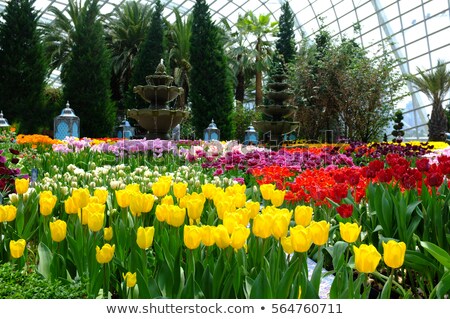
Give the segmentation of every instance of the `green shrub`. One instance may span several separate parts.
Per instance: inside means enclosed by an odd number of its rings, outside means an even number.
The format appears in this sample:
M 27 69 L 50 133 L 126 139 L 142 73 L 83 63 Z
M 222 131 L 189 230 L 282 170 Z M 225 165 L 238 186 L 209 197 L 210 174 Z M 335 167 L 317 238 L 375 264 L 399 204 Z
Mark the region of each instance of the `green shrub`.
M 15 266 L 8 263 L 0 265 L 0 299 L 79 299 L 87 297 L 87 293 L 86 284 L 79 282 L 64 283 L 58 280 L 52 281 L 46 279 L 37 272 L 34 266 L 19 271 Z

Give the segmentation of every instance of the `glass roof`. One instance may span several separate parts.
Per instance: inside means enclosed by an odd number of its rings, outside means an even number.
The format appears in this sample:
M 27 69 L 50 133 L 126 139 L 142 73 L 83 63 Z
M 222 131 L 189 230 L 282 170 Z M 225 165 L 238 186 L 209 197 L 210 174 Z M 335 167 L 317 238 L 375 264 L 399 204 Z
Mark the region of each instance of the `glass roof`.
M 393 41 L 392 50 L 397 57 L 405 58 L 405 62 L 399 66 L 403 73 L 416 73 L 418 67 L 426 70 L 436 66 L 437 60 L 441 59 L 445 61 L 450 57 L 450 0 L 329 0 L 287 0 L 295 16 L 295 30 L 298 41 L 302 36 L 311 37 L 319 30 L 319 26 L 323 25 L 336 37 L 345 36 L 354 37 L 353 26 L 356 22 L 361 26 L 360 43 L 370 51 L 374 51 L 382 40 L 390 36 Z M 217 22 L 226 17 L 232 26 L 237 20 L 239 15 L 251 10 L 257 15 L 270 13 L 273 21 L 278 20 L 281 14 L 280 10 L 281 4 L 286 0 L 206 0 L 209 6 L 212 17 Z M 427 127 L 428 117 L 431 112 L 431 103 L 425 95 L 409 87 L 411 94 L 398 104 L 398 108 L 403 110 L 406 138 L 420 139 L 427 139 L 428 132 Z M 165 8 L 163 14 L 171 22 L 173 9 L 177 8 L 181 14 L 186 15 L 192 11 L 195 0 L 160 0 Z M 35 8 L 42 12 L 42 20 L 51 21 L 53 17 L 47 8 L 54 6 L 62 10 L 66 8 L 68 1 L 64 0 L 35 0 Z M 102 13 L 108 13 L 127 0 L 99 0 Z M 4 7 L 9 0 L 0 0 L 0 13 Z M 139 0 L 137 1 L 152 3 L 152 0 Z M 449 104 L 448 95 L 443 107 Z M 57 79 L 57 72 L 52 78 Z

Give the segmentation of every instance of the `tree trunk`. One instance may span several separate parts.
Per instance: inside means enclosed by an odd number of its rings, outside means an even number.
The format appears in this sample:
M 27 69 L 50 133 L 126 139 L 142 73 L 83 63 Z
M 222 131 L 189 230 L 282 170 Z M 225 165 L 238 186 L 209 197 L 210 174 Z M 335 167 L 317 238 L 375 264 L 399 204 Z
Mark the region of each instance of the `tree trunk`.
M 447 127 L 448 123 L 447 122 L 447 118 L 444 110 L 440 102 L 434 102 L 430 119 L 428 123 L 429 135 L 429 141 L 445 141 L 446 137 L 444 136 L 448 129 Z

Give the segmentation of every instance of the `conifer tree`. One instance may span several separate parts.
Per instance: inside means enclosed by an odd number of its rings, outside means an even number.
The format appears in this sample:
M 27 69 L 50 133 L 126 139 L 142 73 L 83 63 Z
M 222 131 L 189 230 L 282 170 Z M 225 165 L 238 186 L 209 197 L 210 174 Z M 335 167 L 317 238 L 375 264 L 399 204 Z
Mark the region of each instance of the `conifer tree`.
M 0 24 L 0 107 L 11 124 L 18 124 L 20 133 L 40 133 L 41 125 L 41 116 L 46 117 L 45 110 L 42 109 L 45 84 L 46 66 L 43 55 L 43 50 L 37 28 L 38 14 L 34 8 L 34 0 L 15 0 L 8 3 L 1 15 Z
M 139 48 L 133 68 L 132 80 L 131 81 L 130 95 L 133 102 L 131 106 L 133 107 L 142 108 L 148 107 L 148 103 L 131 91 L 133 87 L 139 85 L 145 85 L 146 83 L 145 77 L 155 73 L 156 68 L 164 56 L 165 46 L 165 27 L 162 15 L 163 7 L 159 0 L 157 0 L 153 11 L 150 25 L 145 38 Z M 166 68 L 168 67 L 168 63 L 165 62 Z
M 64 85 L 64 94 L 70 105 L 74 110 L 76 115 L 80 117 L 80 135 L 91 137 L 103 137 L 111 135 L 115 124 L 115 109 L 110 97 L 110 56 L 105 43 L 103 27 L 99 18 L 99 13 L 98 0 L 87 0 L 82 10 L 79 23 L 77 24 L 74 36 L 74 44 L 72 50 L 72 57 L 63 73 L 62 81 Z
M 220 130 L 222 140 L 231 139 L 233 132 L 233 125 L 231 120 L 233 107 L 233 88 L 228 69 L 226 57 L 224 53 L 223 42 L 220 36 L 219 29 L 212 21 L 208 6 L 205 0 L 197 0 L 193 10 L 193 19 L 192 34 L 190 40 L 190 61 L 192 66 L 191 73 L 191 84 L 189 98 L 191 105 L 192 119 L 197 137 L 203 137 L 203 131 L 213 119 Z
M 294 22 L 294 15 L 290 7 L 288 2 L 286 0 L 281 8 L 282 13 L 279 19 L 278 28 L 279 26 L 278 38 L 276 42 L 276 49 L 278 54 L 282 55 L 284 63 L 288 63 L 293 61 L 295 57 L 296 51 L 295 45 Z

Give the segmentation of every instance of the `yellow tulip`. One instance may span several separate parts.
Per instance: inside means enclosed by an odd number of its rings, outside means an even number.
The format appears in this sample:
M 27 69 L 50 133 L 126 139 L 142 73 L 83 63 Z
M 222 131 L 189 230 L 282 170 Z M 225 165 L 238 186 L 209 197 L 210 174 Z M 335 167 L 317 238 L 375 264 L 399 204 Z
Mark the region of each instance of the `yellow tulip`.
M 164 196 L 161 200 L 161 204 L 174 205 L 174 200 L 172 195 L 168 195 Z M 152 196 L 154 196 L 153 194 Z
M 161 181 L 158 181 L 153 184 L 152 187 L 152 191 L 155 196 L 160 197 L 160 198 L 164 196 L 169 192 L 171 183 L 164 180 Z
M 211 246 L 215 244 L 214 231 L 215 233 L 215 226 L 206 225 L 202 225 L 201 228 L 201 237 L 202 243 L 206 246 Z
M 219 219 L 223 220 L 224 214 L 227 212 L 232 212 L 236 209 L 231 199 L 225 200 L 225 199 L 222 201 L 220 201 L 215 204 L 216 209 L 217 213 Z
M 235 206 L 236 208 L 240 208 L 245 206 L 247 199 L 247 197 L 245 193 L 238 193 L 233 196 L 234 207 Z
M 236 226 L 239 224 L 240 215 L 236 212 L 225 212 L 223 218 L 223 224 L 227 230 L 229 234 L 231 234 Z
M 292 227 L 290 229 L 290 235 L 292 247 L 294 251 L 299 252 L 307 252 L 312 244 L 312 239 L 310 233 L 310 229 L 305 227 L 301 225 L 296 225 L 298 226 Z
M 53 209 L 54 208 L 56 204 L 57 198 L 55 195 L 53 195 L 51 191 L 42 191 L 39 196 L 39 204 L 40 212 L 43 216 L 47 216 L 51 214 Z
M 198 248 L 201 242 L 202 236 L 200 227 L 194 225 L 192 226 L 184 225 L 184 243 L 187 248 L 192 250 Z
M 140 193 L 140 185 L 136 183 L 134 183 L 126 185 L 125 190 L 131 193 Z
M 212 184 L 208 183 L 201 186 L 202 192 L 204 194 L 205 198 L 209 199 L 213 199 L 214 196 L 217 190 L 217 186 L 216 186 Z
M 245 207 L 249 209 L 250 211 L 250 218 L 252 219 L 259 213 L 261 206 L 261 205 L 259 202 L 249 201 L 247 203 L 246 201 Z
M 108 191 L 106 189 L 100 188 L 96 188 L 94 191 L 94 196 L 98 198 L 99 199 L 99 203 L 104 204 L 106 203 L 108 196 Z
M 201 200 L 203 199 L 197 198 L 189 198 L 186 203 L 187 213 L 189 217 L 191 226 L 195 220 L 195 222 L 199 223 L 201 215 L 203 211 L 204 207 L 204 201 Z
M 228 247 L 230 245 L 231 241 L 230 237 L 226 228 L 226 227 L 220 224 L 221 225 L 216 226 L 215 230 L 214 231 L 214 240 L 216 244 L 219 248 L 224 249 Z
M 281 244 L 285 253 L 288 254 L 292 254 L 294 251 L 292 244 L 291 237 L 282 237 L 281 240 Z
M 275 189 L 275 185 L 273 184 L 263 184 L 261 185 L 260 186 L 260 191 L 262 196 L 264 200 L 270 200 L 272 196 L 272 194 Z
M 139 217 L 143 211 L 144 209 L 145 203 L 145 199 L 144 194 L 135 192 L 130 192 L 129 197 L 130 195 L 130 201 L 129 208 L 131 212 L 132 215 L 135 216 Z
M 104 240 L 109 241 L 112 239 L 113 235 L 113 229 L 110 225 L 110 227 L 105 227 L 103 230 L 104 233 L 103 234 Z
M 305 227 L 309 225 L 312 219 L 313 212 L 313 208 L 309 206 L 305 206 L 301 205 L 303 206 L 296 206 L 294 212 L 294 218 L 297 225 L 301 225 Z
M 136 242 L 141 249 L 147 249 L 152 245 L 154 236 L 154 232 L 155 230 L 153 226 L 145 227 L 140 226 L 137 231 L 137 237 Z
M 102 264 L 109 263 L 112 259 L 114 255 L 115 247 L 115 245 L 106 244 L 105 243 L 101 249 L 100 248 L 99 246 L 96 246 L 96 259 L 98 263 Z
M 159 222 L 164 222 L 166 221 L 169 214 L 169 208 L 171 205 L 164 204 L 160 204 L 156 206 L 155 213 L 156 217 Z
M 371 245 L 362 244 L 359 248 L 355 246 L 353 246 L 355 257 L 355 267 L 359 272 L 366 273 L 370 273 L 375 271 L 379 263 L 381 256 L 375 247 Z
M 384 252 L 383 257 L 385 264 L 389 267 L 394 268 L 398 268 L 402 266 L 404 262 L 404 259 L 406 251 L 406 244 L 403 242 L 397 242 L 394 240 L 390 240 L 386 243 L 384 242 L 382 243 Z
M 17 213 L 17 209 L 15 206 L 11 205 L 0 205 L 0 223 L 5 222 L 9 222 L 13 221 L 16 217 Z
M 184 224 L 186 215 L 186 210 L 185 208 L 181 208 L 177 206 L 171 205 L 172 206 L 168 206 L 169 210 L 167 218 L 166 217 L 166 222 L 170 225 L 175 227 L 179 227 Z
M 239 224 L 234 229 L 232 233 L 231 232 L 230 244 L 235 250 L 239 249 L 245 246 L 247 238 L 249 237 L 250 233 L 250 229 L 243 225 Z
M 130 288 L 134 287 L 136 284 L 137 280 L 136 276 L 136 272 L 134 273 L 128 272 L 125 274 L 123 274 L 123 277 L 125 281 L 127 287 Z
M 271 202 L 273 206 L 278 207 L 282 205 L 283 204 L 286 191 L 284 190 L 275 190 L 277 189 L 273 190 L 272 194 L 270 198 Z
M 52 240 L 56 242 L 60 242 L 66 238 L 67 230 L 67 225 L 65 221 L 61 220 L 57 220 L 53 222 L 50 222 L 49 224 L 51 235 Z
M 74 189 L 72 192 L 72 196 L 78 208 L 82 208 L 86 206 L 89 202 L 90 194 L 88 189 L 86 188 L 81 188 L 79 189 Z
M 153 207 L 155 199 L 155 198 L 153 194 L 143 194 L 144 202 L 142 213 L 147 213 L 151 211 Z
M 15 179 L 15 185 L 16 193 L 19 195 L 23 194 L 27 192 L 29 187 L 29 179 L 20 178 L 16 178 L 18 179 Z
M 319 246 L 323 245 L 328 241 L 330 225 L 327 221 L 323 220 L 322 220 L 318 222 L 312 221 L 308 227 L 310 228 L 310 233 L 312 240 L 314 244 Z
M 179 199 L 185 196 L 187 191 L 188 184 L 187 183 L 179 182 L 174 184 L 173 183 L 172 189 L 173 187 L 173 192 L 176 198 Z
M 281 213 L 280 213 L 273 215 L 273 219 L 272 228 L 271 230 L 272 234 L 277 240 L 283 237 L 287 237 L 288 228 L 291 220 L 290 215 Z
M 340 234 L 342 239 L 348 243 L 354 243 L 358 238 L 360 234 L 362 227 L 357 224 L 358 223 L 350 223 L 348 222 L 344 224 L 345 223 L 340 222 L 339 224 Z
M 77 205 L 73 197 L 71 196 L 64 201 L 64 205 L 65 211 L 67 214 L 75 214 L 79 213 L 80 208 Z
M 15 240 L 11 240 L 9 245 L 10 247 L 10 252 L 12 257 L 17 259 L 23 256 L 26 245 L 26 241 L 24 239 L 20 239 L 16 241 Z
M 130 205 L 131 197 L 130 199 L 130 194 L 131 192 L 125 189 L 121 189 L 123 190 L 116 190 L 115 192 L 117 203 L 121 208 L 126 208 Z
M 248 208 L 242 207 L 243 208 L 238 208 L 235 212 L 239 218 L 238 219 L 239 224 L 246 226 L 249 224 L 251 212 Z
M 226 193 L 230 195 L 243 194 L 245 193 L 246 189 L 246 185 L 237 183 L 227 187 L 225 190 Z
M 104 224 L 105 216 L 104 212 L 98 209 L 93 209 L 89 211 L 88 216 L 88 227 L 91 231 L 96 232 L 97 232 L 102 229 L 102 228 Z M 103 211 L 104 209 L 104 205 L 100 204 L 95 204 L 103 206 Z M 85 207 L 87 207 L 91 205 L 90 203 L 89 205 Z
M 253 223 L 252 231 L 255 236 L 262 238 L 266 238 L 270 237 L 272 233 L 273 215 L 269 214 L 259 214 L 254 218 Z

